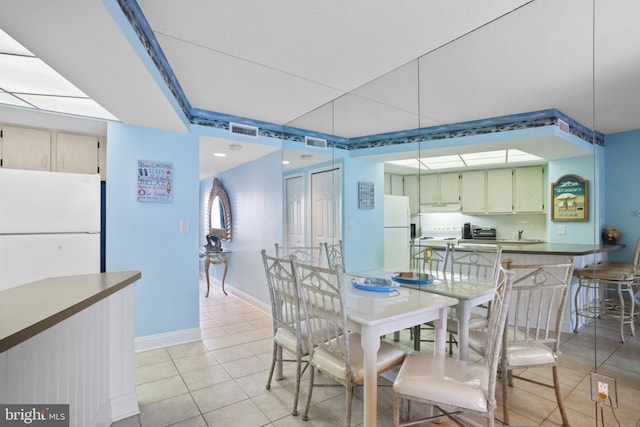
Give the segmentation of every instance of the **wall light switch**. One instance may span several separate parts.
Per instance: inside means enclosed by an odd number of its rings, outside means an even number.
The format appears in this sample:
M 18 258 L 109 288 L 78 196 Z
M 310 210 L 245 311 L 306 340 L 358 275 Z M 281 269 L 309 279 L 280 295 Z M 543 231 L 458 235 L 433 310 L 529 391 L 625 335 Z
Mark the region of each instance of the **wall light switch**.
M 179 228 L 181 233 L 185 233 L 189 232 L 189 222 L 185 220 L 181 220 L 179 223 Z
M 564 235 L 566 233 L 566 229 L 565 225 L 558 225 L 557 230 L 557 234 L 560 235 Z

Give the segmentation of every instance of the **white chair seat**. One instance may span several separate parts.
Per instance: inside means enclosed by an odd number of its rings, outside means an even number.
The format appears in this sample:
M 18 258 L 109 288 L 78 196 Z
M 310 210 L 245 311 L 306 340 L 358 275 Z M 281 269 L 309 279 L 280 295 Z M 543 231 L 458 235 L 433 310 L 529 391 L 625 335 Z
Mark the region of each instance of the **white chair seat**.
M 469 320 L 469 331 L 486 329 L 488 326 L 488 318 L 476 313 L 472 313 Z M 449 316 L 447 320 L 447 331 L 451 333 L 457 333 L 458 329 L 458 318 Z
M 282 328 L 278 328 L 274 339 L 277 344 L 284 348 L 295 352 L 295 350 L 297 347 L 297 338 L 296 334 L 286 329 Z M 309 353 L 309 349 L 307 335 L 304 331 L 301 335 L 302 341 L 302 345 L 301 349 L 303 354 L 305 355 Z
M 508 346 L 506 354 L 507 363 L 510 367 L 515 368 L 522 366 L 529 366 L 553 364 L 558 360 L 554 352 L 543 344 L 533 345 L 524 344 L 520 345 L 514 344 L 516 345 Z
M 419 400 L 438 402 L 439 405 L 451 405 L 481 412 L 487 412 L 489 372 L 485 365 L 479 365 L 469 362 L 456 360 L 439 356 L 434 356 L 424 353 L 415 352 L 407 356 L 398 375 L 393 387 L 394 392 L 403 395 L 409 395 Z
M 313 365 L 322 371 L 324 371 L 337 378 L 346 378 L 344 358 L 339 358 L 321 348 L 314 350 L 312 361 Z M 364 379 L 364 356 L 361 344 L 361 336 L 357 333 L 349 333 L 349 342 L 351 357 L 351 369 L 352 381 L 357 384 L 362 383 Z M 377 358 L 377 367 L 378 372 L 385 371 L 401 363 L 405 357 L 406 353 L 400 348 L 381 340 Z

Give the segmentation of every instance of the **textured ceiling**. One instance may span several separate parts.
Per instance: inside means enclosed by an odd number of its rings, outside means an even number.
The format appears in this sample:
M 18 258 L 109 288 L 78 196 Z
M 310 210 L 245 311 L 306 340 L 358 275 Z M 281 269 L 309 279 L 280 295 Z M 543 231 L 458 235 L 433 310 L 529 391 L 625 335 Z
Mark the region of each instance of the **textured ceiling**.
M 455 1 L 310 1 L 288 0 L 275 1 L 138 0 L 139 5 L 191 108 L 350 138 L 554 108 L 590 128 L 606 134 L 639 128 L 640 100 L 640 1 L 620 0 Z M 0 27 L 126 124 L 185 132 L 190 118 L 173 96 L 115 0 L 3 1 Z M 200 142 L 222 146 L 227 143 L 213 139 Z M 251 143 L 242 152 L 250 159 Z

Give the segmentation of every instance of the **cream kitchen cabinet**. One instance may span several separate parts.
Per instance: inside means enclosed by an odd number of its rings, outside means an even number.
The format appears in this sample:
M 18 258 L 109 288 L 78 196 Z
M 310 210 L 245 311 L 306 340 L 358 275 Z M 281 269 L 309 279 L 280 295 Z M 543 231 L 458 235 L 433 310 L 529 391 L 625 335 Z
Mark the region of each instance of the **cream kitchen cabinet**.
M 62 133 L 57 133 L 56 138 L 56 154 L 55 171 L 62 172 L 68 172 L 90 174 L 98 173 L 98 137 L 92 136 Z
M 420 204 L 419 183 L 418 175 L 405 175 L 403 181 L 404 195 L 409 197 L 409 206 L 411 214 L 419 213 Z
M 463 213 L 486 213 L 486 170 L 476 170 L 474 171 L 466 171 L 461 173 L 461 209 Z
M 404 195 L 404 191 L 403 176 L 395 174 L 386 174 L 385 172 L 384 177 L 385 181 L 385 185 L 384 194 L 387 195 Z
M 491 169 L 487 170 L 487 183 L 486 187 L 487 203 L 487 213 L 513 213 L 513 169 L 509 168 L 510 169 Z
M 519 213 L 530 212 L 537 213 L 545 211 L 544 203 L 545 175 L 545 171 L 543 166 L 535 166 L 531 167 L 515 168 L 514 187 L 515 187 L 514 194 L 515 202 L 514 207 L 514 211 Z
M 10 126 L 3 126 L 0 133 L 2 144 L 1 156 L 3 168 L 47 171 L 51 171 L 51 132 L 47 130 L 26 128 Z
M 51 131 L 49 130 L 5 125 L 0 128 L 0 142 L 1 166 L 5 168 L 61 172 L 93 174 L 102 172 L 101 180 L 105 180 L 105 139 L 93 136 Z M 103 145 L 100 149 L 99 139 L 102 139 Z M 98 167 L 102 162 L 103 168 Z
M 457 171 L 452 173 L 432 174 L 424 174 L 420 176 L 420 204 L 437 205 L 460 204 L 460 175 Z

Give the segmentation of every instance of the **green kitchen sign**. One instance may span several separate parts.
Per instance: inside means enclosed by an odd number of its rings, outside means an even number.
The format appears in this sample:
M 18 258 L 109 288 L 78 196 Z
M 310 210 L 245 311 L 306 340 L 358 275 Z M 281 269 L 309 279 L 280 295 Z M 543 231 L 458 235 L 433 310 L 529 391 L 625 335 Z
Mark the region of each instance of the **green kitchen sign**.
M 552 221 L 588 221 L 588 182 L 575 175 L 564 175 L 552 184 Z

